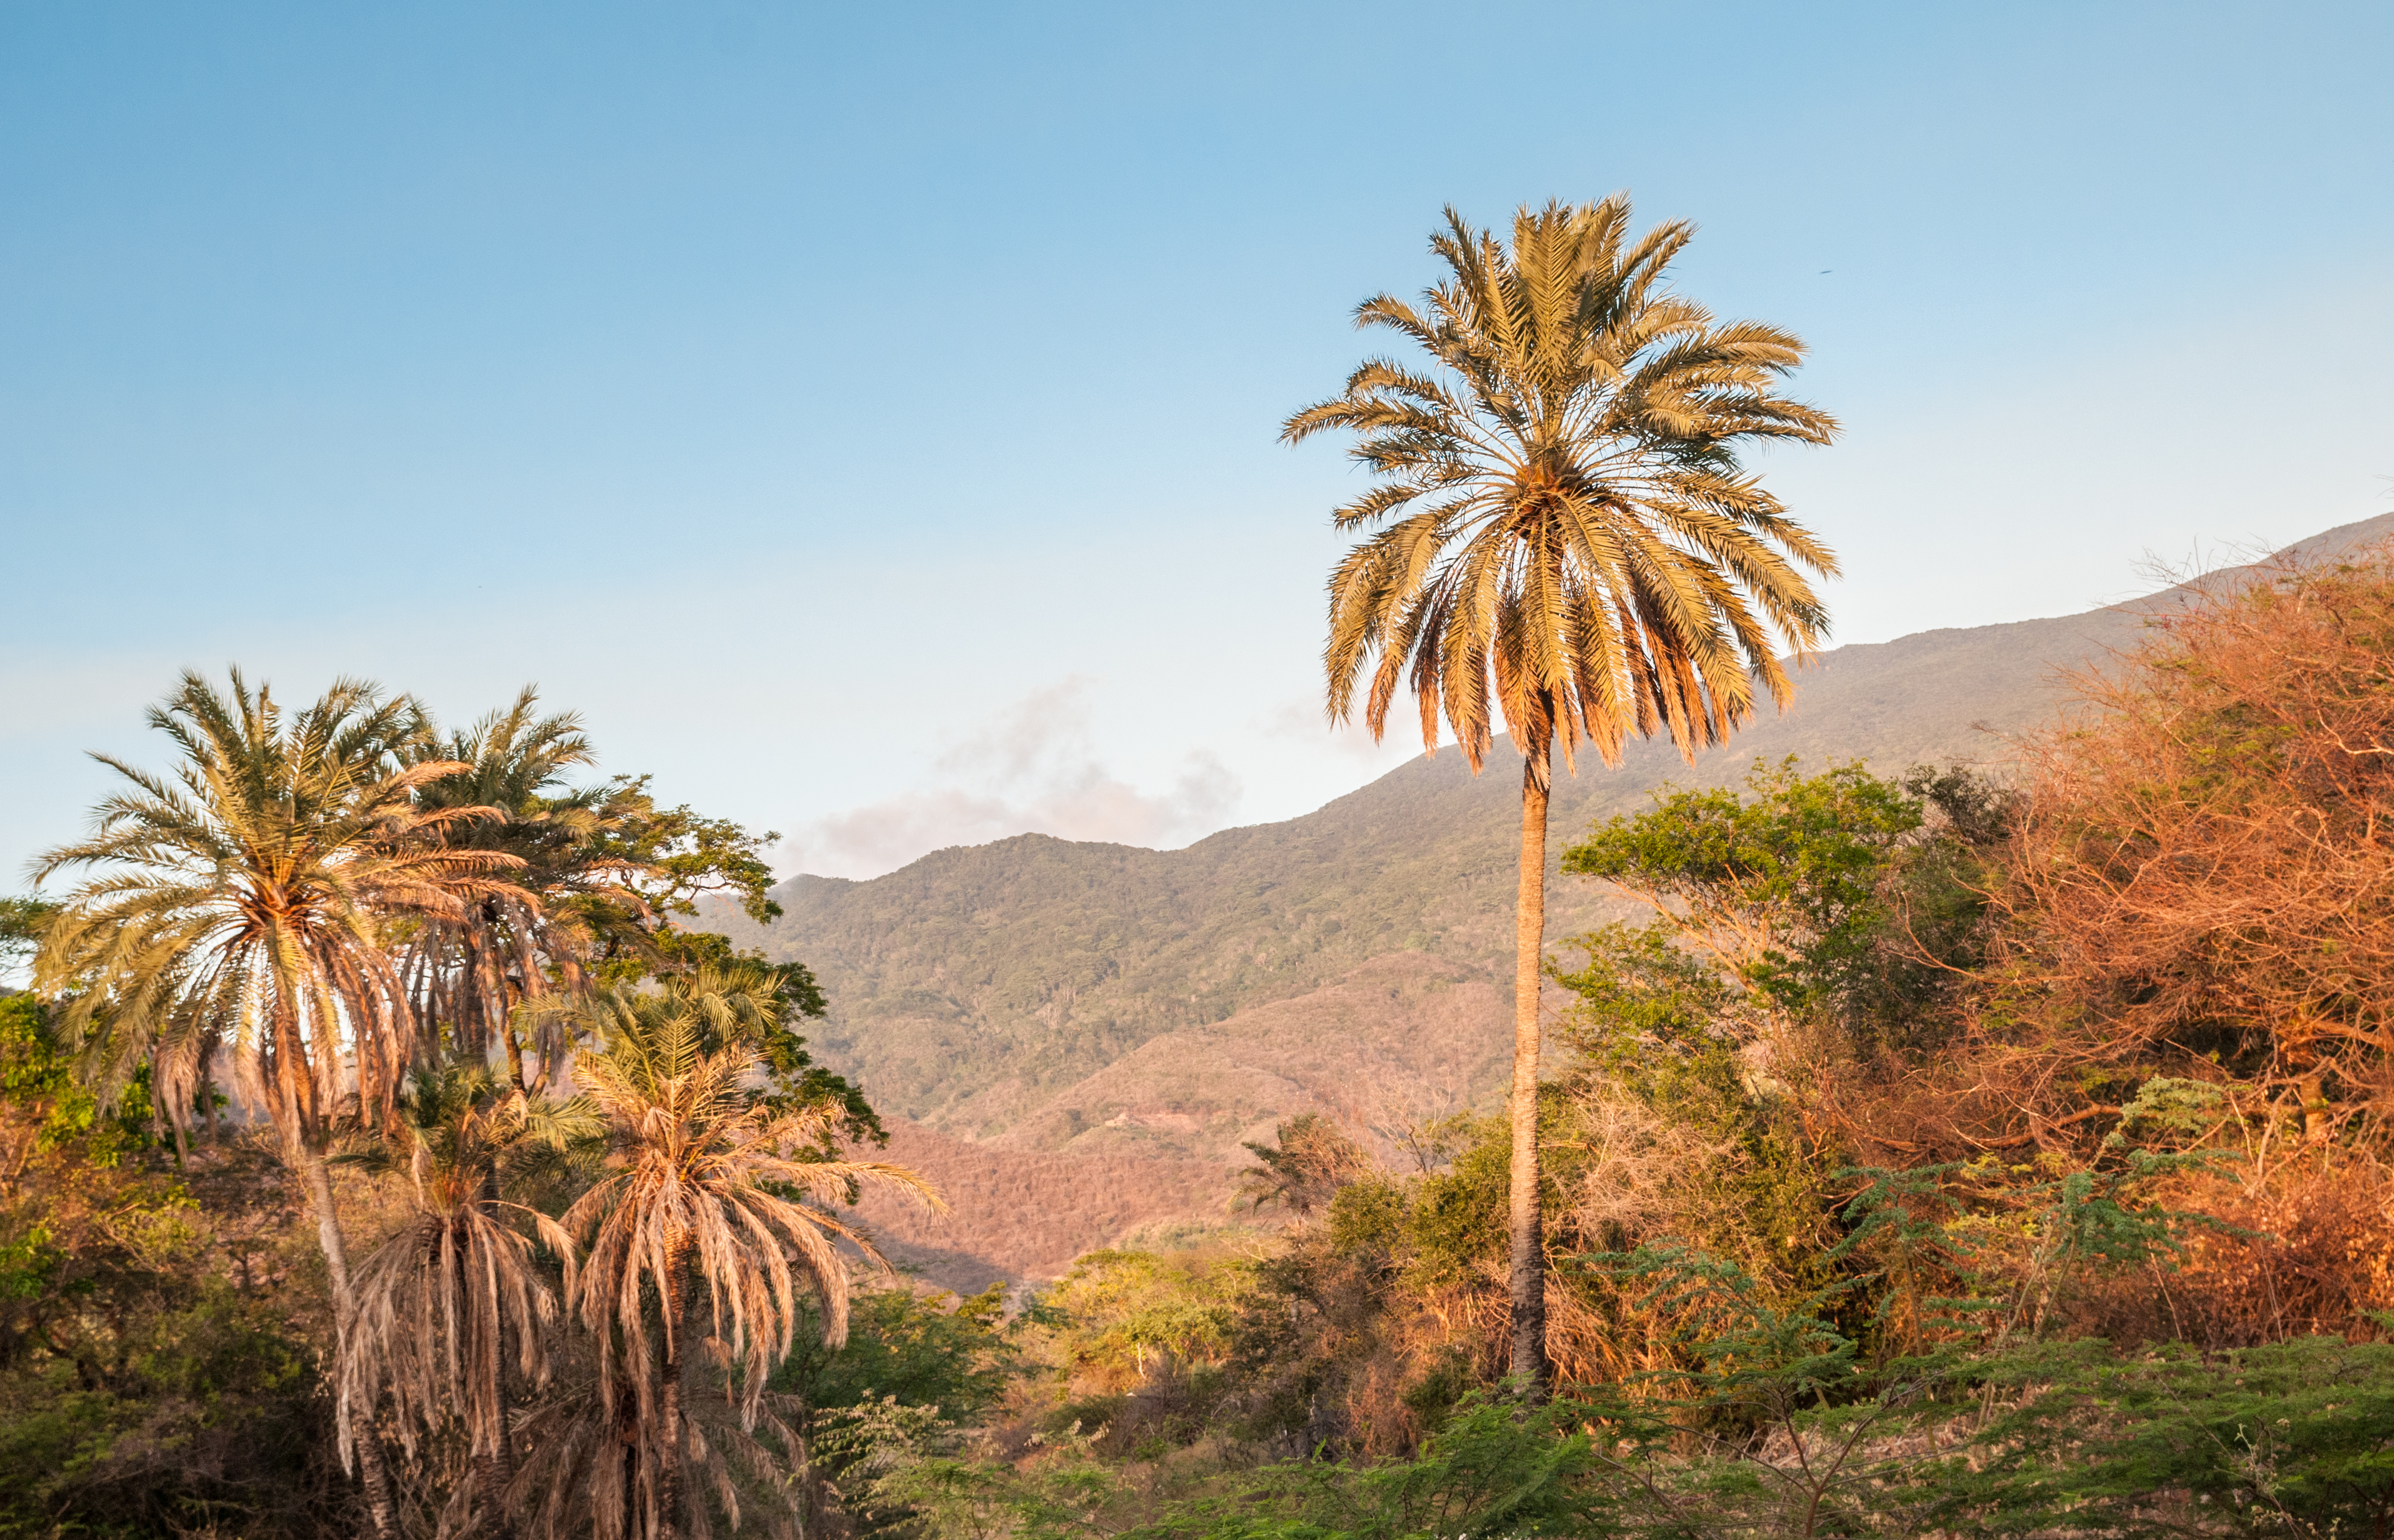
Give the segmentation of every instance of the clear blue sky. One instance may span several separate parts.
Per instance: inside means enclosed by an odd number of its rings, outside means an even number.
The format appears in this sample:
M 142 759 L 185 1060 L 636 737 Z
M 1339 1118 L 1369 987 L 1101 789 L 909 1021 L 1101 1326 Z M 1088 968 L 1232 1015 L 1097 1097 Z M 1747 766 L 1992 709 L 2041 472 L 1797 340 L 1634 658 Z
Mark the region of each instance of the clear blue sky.
M 1356 300 L 1430 278 L 1424 239 L 1444 203 L 1493 222 L 1521 202 L 1631 191 L 1642 216 L 1700 221 L 1682 286 L 1721 310 L 1790 324 L 1816 349 L 1799 388 L 1848 424 L 1842 444 L 1767 463 L 1780 490 L 1848 561 L 1831 598 L 1841 640 L 2076 610 L 2135 589 L 2143 553 L 2306 532 L 2387 510 L 2394 467 L 2394 7 L 2345 6 L 0 6 L 0 505 L 10 615 L 0 648 L 0 863 L 71 834 L 102 783 L 86 747 L 157 757 L 137 718 L 182 666 L 242 662 L 294 697 L 358 672 L 470 717 L 529 680 L 588 717 L 613 770 L 655 771 L 664 796 L 794 835 L 787 866 L 864 875 L 936 846 L 1027 828 L 1160 842 L 1304 810 L 1396 761 L 1322 733 L 1314 682 L 1330 507 L 1354 481 L 1333 446 L 1278 447 L 1279 418 L 1332 388 L 1366 346 L 1347 325 Z

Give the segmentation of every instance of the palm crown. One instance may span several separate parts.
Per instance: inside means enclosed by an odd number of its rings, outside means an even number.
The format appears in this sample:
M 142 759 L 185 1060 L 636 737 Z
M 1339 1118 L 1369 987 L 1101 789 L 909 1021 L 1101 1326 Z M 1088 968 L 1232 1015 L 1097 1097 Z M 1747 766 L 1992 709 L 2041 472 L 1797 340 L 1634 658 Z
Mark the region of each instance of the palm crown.
M 583 985 L 591 936 L 585 911 L 596 902 L 639 907 L 638 896 L 622 884 L 622 863 L 603 851 L 601 836 L 612 819 L 604 787 L 568 789 L 561 784 L 566 770 L 592 763 L 595 751 L 573 714 L 535 715 L 537 691 L 527 686 L 511 705 L 445 737 L 428 730 L 405 751 L 411 763 L 449 762 L 452 771 L 424 784 L 415 796 L 419 809 L 482 812 L 446 826 L 442 838 L 453 848 L 502 854 L 521 865 L 517 892 L 491 895 L 415 928 L 401 954 L 420 1017 L 446 1024 L 459 1051 L 475 1056 L 503 1046 L 518 1085 L 537 1085 L 545 1075 L 526 1076 L 521 1046 L 508 1020 L 514 1008 L 547 994 L 552 969 L 570 995 Z M 541 1069 L 562 1051 L 552 1040 Z
M 556 1315 L 556 1300 L 539 1268 L 530 1230 L 557 1255 L 570 1255 L 571 1242 L 539 1209 L 508 1199 L 515 1190 L 595 1143 L 604 1125 L 582 1100 L 558 1104 L 529 1098 L 478 1061 L 453 1061 L 418 1072 L 396 1103 L 393 1129 L 351 1161 L 406 1173 L 411 1215 L 361 1267 L 339 1365 L 345 1446 L 361 1424 L 370 1428 L 382 1389 L 392 1391 L 401 1443 L 414 1454 L 418 1433 L 460 1419 L 484 1480 L 457 1493 L 495 1506 L 511 1468 L 504 1378 L 511 1345 L 516 1373 L 537 1387 L 549 1373 L 545 1325 Z
M 217 1043 L 241 1042 L 287 1138 L 320 1144 L 343 1097 L 344 1054 L 353 1056 L 356 1091 L 366 1107 L 388 1111 L 414 1055 L 414 1014 L 383 941 L 390 915 L 452 918 L 482 896 L 520 894 L 506 874 L 521 862 L 503 852 L 451 849 L 428 836 L 445 822 L 488 816 L 490 809 L 418 809 L 413 798 L 421 785 L 463 768 L 439 758 L 400 762 L 420 724 L 412 701 L 380 698 L 370 685 L 341 680 L 317 703 L 286 719 L 264 686 L 253 691 L 236 669 L 222 695 L 193 673 L 147 719 L 177 744 L 182 763 L 167 777 L 97 755 L 130 785 L 97 805 L 92 836 L 40 857 L 36 880 L 72 865 L 99 870 L 70 897 L 47 929 L 37 967 L 37 986 L 67 994 L 65 1021 L 112 1090 L 145 1054 L 154 1057 L 161 1103 L 179 1131 L 191 1108 L 198 1070 Z
M 1340 396 L 1295 413 L 1283 427 L 1288 442 L 1337 428 L 1358 436 L 1350 454 L 1378 482 L 1335 514 L 1339 528 L 1385 526 L 1344 559 L 1330 580 L 1331 634 L 1325 653 L 1332 716 L 1344 720 L 1364 667 L 1376 653 L 1364 715 L 1376 737 L 1409 671 L 1427 747 L 1436 748 L 1441 707 L 1475 770 L 1492 743 L 1491 688 L 1517 745 L 1541 769 L 1558 738 L 1567 757 L 1583 736 L 1613 764 L 1627 735 L 1664 730 L 1689 757 L 1753 713 L 1756 679 L 1782 705 L 1791 692 L 1776 643 L 1812 647 L 1825 632 L 1825 612 L 1799 570 L 1834 575 L 1835 561 L 1740 464 L 1741 444 L 1780 439 L 1825 443 L 1836 429 L 1829 415 L 1773 392 L 1803 353 L 1795 336 L 1755 322 L 1724 322 L 1666 287 L 1668 267 L 1693 232 L 1677 220 L 1628 240 L 1629 204 L 1619 195 L 1598 204 L 1520 211 L 1509 248 L 1451 211 L 1432 247 L 1450 271 L 1415 307 L 1384 294 L 1359 307 L 1357 324 L 1396 330 L 1430 356 L 1429 372 L 1383 358 L 1358 367 Z
M 632 1461 L 592 1460 L 583 1482 L 598 1533 L 613 1534 L 627 1515 L 643 1515 L 642 1533 L 675 1533 L 683 1517 L 685 1458 L 711 1468 L 718 1494 L 730 1493 L 717 1445 L 750 1451 L 772 1367 L 788 1356 L 811 1294 L 831 1347 L 845 1340 L 849 1280 L 834 1243 L 843 1237 L 874 1257 L 871 1245 L 827 1211 L 863 1183 L 901 1186 L 934 1206 L 939 1201 L 918 1176 L 894 1165 L 822 1158 L 822 1152 L 848 1113 L 840 1100 L 822 1098 L 792 1106 L 756 1083 L 767 1063 L 759 1045 L 786 1011 L 770 973 L 736 967 L 724 973 L 709 967 L 656 990 L 603 992 L 589 1004 L 586 1023 L 607 1046 L 577 1058 L 577 1079 L 612 1132 L 611 1171 L 566 1211 L 561 1224 L 588 1249 L 568 1274 L 568 1294 L 598 1346 L 598 1419 L 559 1441 L 546 1511 L 562 1512 L 557 1482 L 574 1480 L 584 1450 L 565 1447 L 603 1429 L 631 1447 Z M 684 1407 L 682 1387 L 701 1361 L 717 1364 L 736 1425 L 706 1439 Z M 774 1415 L 767 1426 L 787 1445 L 796 1436 Z M 693 1342 L 703 1295 L 707 1329 Z

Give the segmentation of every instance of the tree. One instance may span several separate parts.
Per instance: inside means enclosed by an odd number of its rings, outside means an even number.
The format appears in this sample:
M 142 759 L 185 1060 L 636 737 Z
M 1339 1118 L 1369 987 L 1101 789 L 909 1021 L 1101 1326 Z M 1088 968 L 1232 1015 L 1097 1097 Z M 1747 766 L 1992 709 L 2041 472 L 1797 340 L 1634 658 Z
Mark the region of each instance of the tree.
M 406 941 L 403 963 L 421 1014 L 445 1024 L 458 1047 L 472 1055 L 502 1047 L 518 1086 L 535 1092 L 559 1073 L 569 1052 L 571 1013 L 539 1008 L 553 992 L 570 1007 L 594 981 L 618 983 L 686 966 L 689 937 L 670 929 L 671 915 L 694 915 L 700 895 L 736 892 L 750 916 L 762 924 L 781 912 L 765 892 L 772 876 L 758 852 L 779 836 L 754 836 L 734 823 L 656 806 L 646 778 L 621 777 L 576 788 L 564 782 L 567 771 L 592 763 L 596 753 L 574 714 L 538 715 L 538 692 L 528 685 L 512 704 L 444 737 L 429 727 L 407 751 L 412 760 L 444 759 L 467 767 L 425 784 L 416 795 L 419 809 L 480 809 L 474 816 L 444 824 L 442 837 L 457 849 L 499 852 L 517 860 L 516 896 L 492 894 L 448 922 L 423 924 Z M 519 1033 L 516 1012 L 525 1006 L 530 1041 Z
M 67 996 L 61 1025 L 110 1100 L 145 1060 L 179 1146 L 207 1067 L 227 1044 L 242 1056 L 309 1194 L 341 1320 L 355 1304 L 326 1156 L 344 1116 L 386 1119 L 416 1048 L 414 1014 L 383 940 L 392 914 L 451 921 L 472 901 L 518 891 L 505 879 L 513 857 L 447 848 L 428 836 L 477 809 L 418 810 L 412 798 L 423 784 L 462 768 L 438 759 L 401 764 L 402 749 L 420 731 L 414 704 L 359 681 L 338 680 L 318 702 L 286 719 L 266 685 L 253 691 L 236 669 L 224 694 L 191 672 L 147 720 L 174 743 L 181 760 L 170 778 L 96 755 L 128 785 L 96 806 L 91 837 L 50 850 L 36 862 L 37 881 L 70 866 L 96 870 L 45 927 L 33 974 L 37 989 Z M 379 1446 L 371 1434 L 355 1444 L 377 1533 L 391 1533 L 392 1505 Z
M 481 1507 L 480 1533 L 506 1529 L 502 1503 L 515 1471 L 505 1376 L 511 1345 L 517 1373 L 538 1386 L 548 1377 L 546 1327 L 557 1316 L 557 1299 L 539 1265 L 527 1224 L 559 1256 L 572 1245 L 553 1220 L 505 1195 L 599 1135 L 602 1125 L 586 1104 L 535 1101 L 512 1084 L 503 1087 L 487 1063 L 450 1061 L 416 1074 L 398 1103 L 397 1129 L 362 1162 L 407 1173 L 413 1215 L 362 1264 L 356 1282 L 357 1304 L 339 1362 L 340 1396 L 351 1416 L 370 1419 L 386 1386 L 393 1394 L 402 1442 L 414 1455 L 417 1434 L 459 1420 L 466 1428 L 474 1478 L 453 1495 L 451 1520 L 466 1530 L 468 1504 Z
M 2130 1069 L 2146 1057 L 2211 1063 L 2298 1099 L 2308 1139 L 2320 1140 L 2376 1094 L 2394 1049 L 2394 841 L 2384 814 L 2394 789 L 2394 688 L 2386 663 L 2394 643 L 2394 546 L 2382 545 L 2329 566 L 2269 568 L 2244 581 L 2214 580 L 2150 621 L 2146 642 L 2111 666 L 2076 680 L 2085 712 L 2028 741 L 2023 817 L 1998 902 L 2006 915 L 2010 969 L 2041 996 L 2034 1012 L 2054 1026 L 2045 1051 L 2057 1086 Z
M 1328 1204 L 1342 1187 L 1373 1172 L 1373 1160 L 1334 1121 L 1317 1112 L 1306 1112 L 1277 1125 L 1277 1146 L 1250 1141 L 1243 1145 L 1261 1164 L 1236 1173 L 1237 1196 L 1256 1210 L 1277 1203 L 1300 1218 Z
M 623 1438 L 626 1459 L 598 1462 L 589 1476 L 598 1533 L 671 1536 L 683 1531 L 689 1455 L 724 1442 L 699 1439 L 683 1393 L 706 1363 L 716 1366 L 743 1439 L 757 1427 L 771 1370 L 789 1355 L 811 1296 L 827 1346 L 846 1339 L 848 1283 L 835 1240 L 869 1245 L 821 1204 L 852 1200 L 859 1183 L 896 1185 L 938 1203 L 923 1179 L 897 1165 L 823 1158 L 822 1151 L 850 1111 L 834 1096 L 790 1107 L 753 1081 L 768 1065 L 756 1038 L 779 1023 L 783 1007 L 762 972 L 719 976 L 709 968 L 675 989 L 605 993 L 593 999 L 588 1025 L 607 1046 L 577 1059 L 577 1073 L 612 1133 L 611 1172 L 567 1210 L 562 1225 L 588 1249 L 568 1283 L 572 1306 L 598 1342 L 599 1426 Z M 777 1419 L 773 1432 L 789 1447 L 798 1436 Z M 740 1446 L 756 1466 L 763 1451 L 751 1441 Z
M 464 767 L 428 782 L 415 795 L 419 809 L 495 809 L 495 814 L 452 823 L 442 834 L 452 847 L 504 852 L 521 863 L 516 875 L 520 897 L 488 896 L 448 919 L 421 926 L 404 948 L 404 967 L 421 1016 L 445 1025 L 458 1051 L 477 1059 L 502 1046 L 517 1086 L 528 1087 L 521 1045 L 509 1020 L 514 1006 L 543 995 L 552 966 L 574 987 L 588 938 L 573 902 L 593 888 L 612 888 L 612 863 L 589 861 L 603 820 L 595 793 L 558 793 L 565 770 L 591 762 L 593 749 L 572 714 L 535 717 L 537 694 L 528 686 L 509 709 L 493 713 L 445 739 L 429 728 L 405 751 L 411 762 L 446 761 Z
M 55 903 L 30 897 L 0 898 L 0 970 L 13 969 L 32 956 L 38 946 L 41 928 L 57 908 Z
M 1581 739 L 1614 766 L 1628 737 L 1664 731 L 1689 759 L 1754 715 L 1757 681 L 1782 708 L 1793 693 L 1779 644 L 1808 650 L 1826 633 L 1826 612 L 1798 567 L 1833 576 L 1835 560 L 1741 464 L 1744 445 L 1776 439 L 1826 444 L 1836 429 L 1830 416 L 1775 392 L 1804 353 L 1792 333 L 1752 322 L 1723 322 L 1665 284 L 1693 227 L 1672 220 L 1632 241 L 1625 196 L 1519 212 L 1509 247 L 1451 211 L 1430 245 L 1448 271 L 1417 309 L 1386 294 L 1363 302 L 1357 324 L 1393 330 L 1429 356 L 1430 369 L 1375 359 L 1352 373 L 1342 394 L 1292 415 L 1282 436 L 1292 444 L 1331 428 L 1356 435 L 1351 455 L 1377 482 L 1333 516 L 1340 530 L 1376 530 L 1342 560 L 1329 582 L 1328 705 L 1333 721 L 1346 720 L 1368 663 L 1364 720 L 1377 738 L 1400 689 L 1413 690 L 1427 749 L 1435 753 L 1442 715 L 1476 774 L 1493 742 L 1491 696 L 1524 761 L 1517 944 L 1511 1216 L 1514 1372 L 1535 1392 L 1546 1380 L 1536 1118 L 1546 812 L 1554 749 L 1572 770 Z

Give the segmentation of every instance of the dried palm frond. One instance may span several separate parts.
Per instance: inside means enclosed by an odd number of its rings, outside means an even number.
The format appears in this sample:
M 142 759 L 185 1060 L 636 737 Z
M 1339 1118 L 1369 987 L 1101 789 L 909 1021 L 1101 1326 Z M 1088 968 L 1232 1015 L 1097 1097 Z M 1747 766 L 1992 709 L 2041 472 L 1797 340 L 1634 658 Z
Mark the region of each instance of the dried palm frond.
M 577 1075 L 613 1139 L 612 1169 L 565 1213 L 562 1226 L 587 1248 L 567 1278 L 571 1302 L 597 1343 L 598 1424 L 620 1429 L 632 1464 L 621 1481 L 626 1507 L 598 1518 L 600 1534 L 653 1532 L 640 1515 L 663 1512 L 680 1523 L 707 1505 L 684 1501 L 681 1469 L 709 1445 L 683 1405 L 684 1384 L 704 1370 L 719 1383 L 743 1446 L 760 1426 L 770 1372 L 790 1353 L 810 1294 L 830 1346 L 845 1340 L 849 1280 L 836 1241 L 879 1259 L 867 1239 L 828 1211 L 861 1184 L 900 1186 L 935 1207 L 939 1198 L 914 1173 L 888 1164 L 810 1158 L 843 1114 L 835 1102 L 779 1109 L 754 1085 L 763 1061 L 741 1021 L 761 1003 L 737 993 L 689 989 L 601 994 L 592 1004 L 587 1023 L 607 1047 L 578 1058 Z
M 503 1196 L 520 1176 L 598 1137 L 603 1125 L 585 1104 L 540 1102 L 499 1084 L 488 1066 L 469 1061 L 419 1073 L 399 1102 L 399 1131 L 352 1161 L 407 1175 L 411 1218 L 363 1262 L 354 1280 L 356 1304 L 343 1335 L 338 1376 L 346 1451 L 349 1428 L 372 1417 L 385 1389 L 390 1393 L 401 1443 L 414 1457 L 421 1438 L 455 1422 L 463 1425 L 475 1477 L 455 1493 L 460 1508 L 477 1494 L 493 1502 L 512 1472 L 514 1448 L 508 1430 L 507 1367 L 535 1389 L 549 1378 L 548 1336 L 558 1303 L 536 1254 L 535 1238 L 559 1257 L 571 1256 L 572 1243 L 553 1219 Z

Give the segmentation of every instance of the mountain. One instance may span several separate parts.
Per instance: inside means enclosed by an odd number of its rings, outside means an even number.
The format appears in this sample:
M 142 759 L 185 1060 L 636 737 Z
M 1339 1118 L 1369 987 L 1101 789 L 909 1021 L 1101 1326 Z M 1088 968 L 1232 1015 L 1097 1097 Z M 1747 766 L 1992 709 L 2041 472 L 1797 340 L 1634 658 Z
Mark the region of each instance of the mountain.
M 891 1211 L 869 1211 L 895 1241 L 942 1276 L 1045 1275 L 1085 1248 L 1141 1226 L 1218 1213 L 1241 1145 L 1307 1107 L 1328 1109 L 1356 1128 L 1390 1127 L 1500 1095 L 1508 1052 L 1519 758 L 1502 741 L 1476 779 L 1454 749 L 1417 760 L 1302 818 L 1222 832 L 1174 852 L 1028 836 L 938 852 L 869 882 L 801 875 L 774 889 L 785 914 L 769 928 L 719 910 L 707 922 L 777 960 L 804 960 L 820 977 L 833 1007 L 816 1035 L 823 1061 L 858 1078 L 899 1129 L 898 1144 L 951 1188 L 1050 1196 L 1001 1220 L 963 1204 L 944 1230 Z M 2062 693 L 2059 671 L 2086 667 L 2136 642 L 2146 616 L 2183 596 L 2176 590 L 2085 614 L 1930 632 L 1827 652 L 1798 672 L 1796 702 L 1690 767 L 1664 743 L 1636 745 L 1617 770 L 1590 759 L 1557 781 L 1550 821 L 1555 853 L 1595 822 L 1641 807 L 1661 787 L 1736 780 L 1756 758 L 1861 759 L 1888 771 L 1924 762 L 2002 762 L 2009 738 L 2050 717 Z M 1549 948 L 1619 912 L 1594 885 L 1555 875 L 1549 890 Z M 2319 534 L 2282 554 L 2308 559 L 2394 535 L 2394 514 Z

